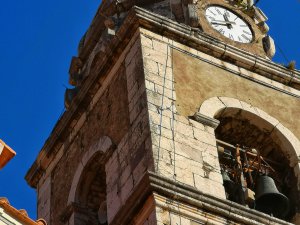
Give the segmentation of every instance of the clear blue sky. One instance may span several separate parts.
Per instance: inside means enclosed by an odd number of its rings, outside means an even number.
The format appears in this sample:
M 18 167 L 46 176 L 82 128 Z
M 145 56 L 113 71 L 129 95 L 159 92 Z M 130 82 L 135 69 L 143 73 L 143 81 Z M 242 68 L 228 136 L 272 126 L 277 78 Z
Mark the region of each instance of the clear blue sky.
M 0 44 L 0 82 L 1 86 L 0 99 L 0 137 L 16 151 L 17 155 L 0 173 L 0 196 L 6 196 L 13 206 L 19 209 L 24 207 L 32 218 L 36 219 L 36 192 L 25 183 L 24 176 L 33 162 L 63 110 L 64 85 L 68 86 L 68 71 L 71 57 L 77 54 L 77 46 L 80 39 L 88 27 L 100 2 L 95 0 L 88 1 L 80 0 L 45 0 L 41 1 L 35 0 L 28 1 L 18 0 L 2 1 L 0 12 L 0 23 L 1 27 Z M 300 66 L 300 2 L 296 0 L 277 1 L 261 0 L 259 5 L 269 18 L 270 33 L 288 58 L 297 61 Z M 279 50 L 274 60 L 281 63 L 286 63 Z

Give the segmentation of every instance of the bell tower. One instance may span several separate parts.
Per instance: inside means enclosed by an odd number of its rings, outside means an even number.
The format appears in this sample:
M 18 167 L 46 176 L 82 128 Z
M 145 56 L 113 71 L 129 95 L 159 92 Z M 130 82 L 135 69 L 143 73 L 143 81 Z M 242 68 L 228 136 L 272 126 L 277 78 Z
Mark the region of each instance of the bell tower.
M 28 184 L 38 190 L 38 217 L 45 218 L 49 225 L 117 225 L 122 224 L 151 225 L 162 224 L 183 225 L 218 224 L 300 224 L 300 124 L 296 117 L 300 107 L 300 71 L 288 69 L 271 61 L 276 51 L 274 41 L 268 34 L 267 17 L 252 1 L 224 0 L 160 0 L 156 1 L 108 0 L 102 2 L 89 28 L 79 43 L 78 54 L 72 58 L 69 72 L 71 85 L 75 88 L 66 90 L 65 99 L 66 111 L 57 123 L 26 176 Z

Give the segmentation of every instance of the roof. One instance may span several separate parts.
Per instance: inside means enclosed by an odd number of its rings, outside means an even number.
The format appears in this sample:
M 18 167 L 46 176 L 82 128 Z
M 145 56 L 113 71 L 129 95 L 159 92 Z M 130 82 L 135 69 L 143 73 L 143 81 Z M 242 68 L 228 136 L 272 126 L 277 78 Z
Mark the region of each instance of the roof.
M 17 153 L 13 150 L 0 139 L 0 169 L 2 169 L 16 154 Z
M 1 197 L 3 198 L 0 198 L 0 208 L 2 208 L 6 214 L 7 214 L 11 217 L 24 225 L 47 225 L 47 224 L 44 219 L 39 219 L 36 221 L 33 220 L 29 218 L 27 213 L 25 209 L 18 210 L 12 206 L 10 205 L 9 201 L 5 198 Z M 1 212 L 0 215 L 1 217 Z

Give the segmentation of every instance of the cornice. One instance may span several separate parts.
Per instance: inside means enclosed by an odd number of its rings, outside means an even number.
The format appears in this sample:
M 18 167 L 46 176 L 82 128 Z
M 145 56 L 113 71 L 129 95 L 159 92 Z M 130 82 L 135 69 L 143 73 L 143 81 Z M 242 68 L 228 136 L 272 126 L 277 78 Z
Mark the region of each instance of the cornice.
M 137 212 L 141 207 L 149 196 L 153 194 L 157 194 L 166 198 L 170 201 L 175 201 L 179 203 L 184 203 L 194 208 L 201 209 L 206 212 L 211 213 L 235 222 L 239 224 L 251 225 L 264 224 L 290 224 L 288 222 L 272 217 L 260 212 L 241 205 L 228 200 L 220 199 L 214 196 L 202 192 L 191 186 L 186 185 L 164 177 L 152 172 L 148 171 L 144 175 L 144 176 L 140 181 L 132 192 L 132 194 L 110 223 L 112 225 L 130 224 Z M 168 207 L 168 210 L 175 210 L 179 206 L 176 204 L 177 207 Z
M 41 177 L 45 168 L 49 165 L 58 149 L 63 145 L 66 138 L 74 125 L 74 121 L 76 122 L 85 111 L 86 107 L 90 102 L 93 95 L 100 87 L 99 81 L 100 77 L 104 78 L 111 69 L 133 35 L 139 27 L 145 28 L 163 36 L 185 45 L 241 67 L 263 76 L 282 83 L 287 86 L 300 90 L 300 71 L 296 70 L 291 71 L 282 66 L 271 61 L 249 53 L 229 45 L 187 25 L 178 23 L 177 22 L 135 6 L 129 12 L 125 20 L 116 34 L 110 41 L 105 50 L 105 55 L 99 59 L 97 66 L 85 80 L 82 85 L 80 90 L 70 106 L 69 110 L 64 113 L 55 126 L 50 136 L 45 143 L 36 160 L 27 173 L 25 178 L 31 187 L 36 187 L 38 181 Z M 98 24 L 93 23 L 93 27 Z

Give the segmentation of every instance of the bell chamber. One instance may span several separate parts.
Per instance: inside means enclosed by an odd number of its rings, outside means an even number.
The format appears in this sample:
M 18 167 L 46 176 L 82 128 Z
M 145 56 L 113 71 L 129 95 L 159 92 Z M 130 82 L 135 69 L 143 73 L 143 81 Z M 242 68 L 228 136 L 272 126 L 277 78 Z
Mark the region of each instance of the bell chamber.
M 219 158 L 222 177 L 227 199 L 269 215 L 282 219 L 286 219 L 289 215 L 291 211 L 291 202 L 287 196 L 280 192 L 283 181 L 283 176 L 279 176 L 278 168 L 276 166 L 274 162 L 267 157 L 263 156 L 259 150 L 245 147 L 241 147 L 238 145 L 234 146 L 221 140 L 217 140 Z

